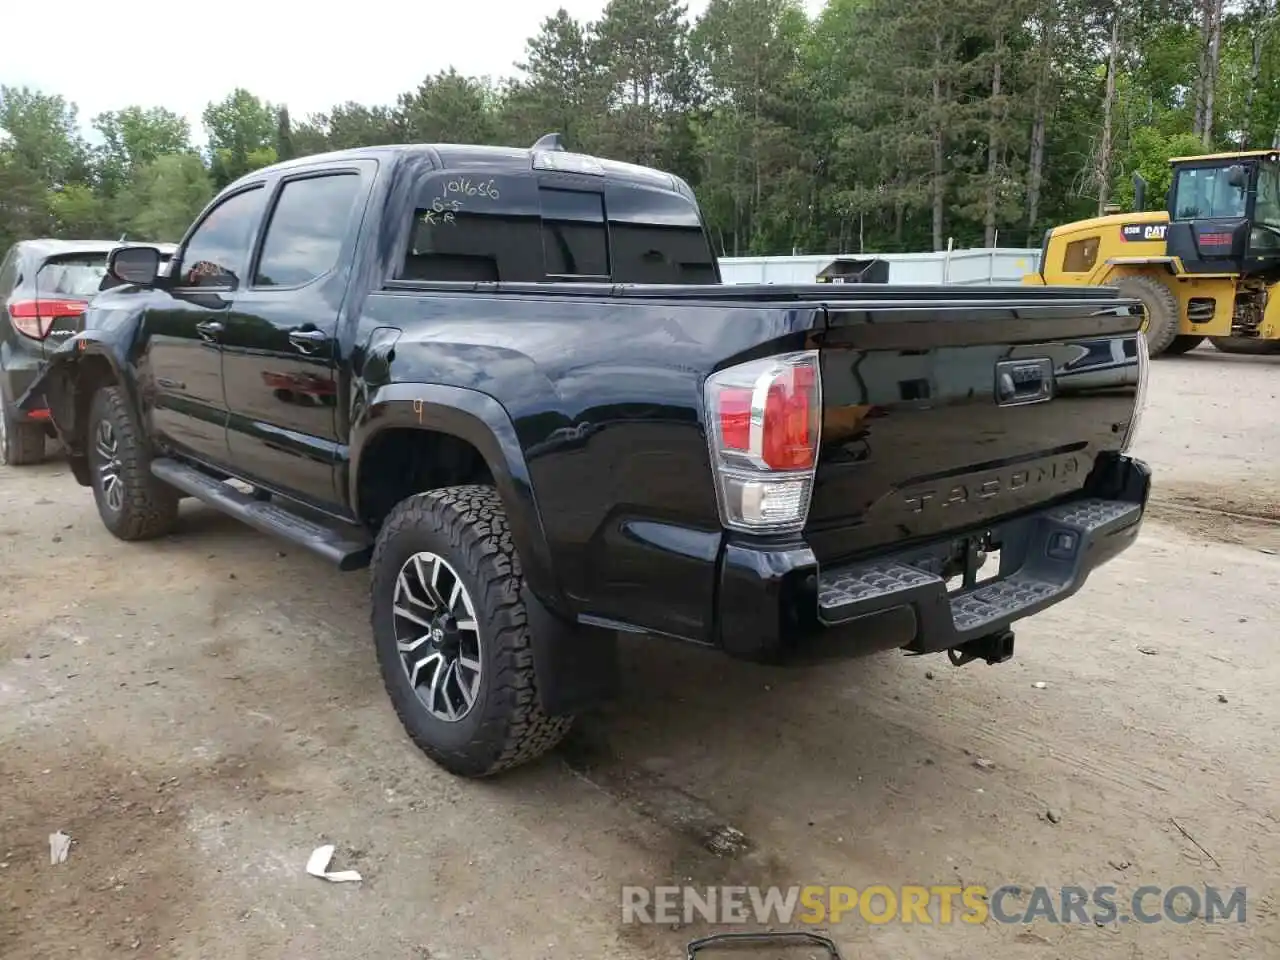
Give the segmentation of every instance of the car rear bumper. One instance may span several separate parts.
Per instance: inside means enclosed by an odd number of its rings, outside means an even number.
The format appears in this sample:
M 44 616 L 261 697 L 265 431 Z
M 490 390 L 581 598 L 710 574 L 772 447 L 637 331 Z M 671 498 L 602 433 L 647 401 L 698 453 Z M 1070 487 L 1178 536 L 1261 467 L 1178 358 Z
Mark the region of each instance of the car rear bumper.
M 1140 530 L 1150 489 L 1150 471 L 1144 462 L 1120 455 L 1100 460 L 1079 497 L 1013 517 L 971 534 L 989 534 L 1002 550 L 999 574 L 993 579 L 949 593 L 940 562 L 963 547 L 966 537 L 950 537 L 857 562 L 823 567 L 803 541 L 782 545 L 729 542 L 722 562 L 717 616 L 719 644 L 729 653 L 754 660 L 845 658 L 897 647 L 924 654 L 974 646 L 1008 631 L 1011 624 L 1076 594 L 1092 572 L 1130 546 Z
M 13 422 L 31 421 L 49 423 L 49 412 L 42 397 L 36 397 L 22 409 L 18 408 L 17 403 L 24 395 L 40 374 L 43 364 L 42 358 L 32 357 L 16 351 L 5 359 L 3 370 L 0 374 L 4 381 L 0 386 L 3 391 L 10 418 Z

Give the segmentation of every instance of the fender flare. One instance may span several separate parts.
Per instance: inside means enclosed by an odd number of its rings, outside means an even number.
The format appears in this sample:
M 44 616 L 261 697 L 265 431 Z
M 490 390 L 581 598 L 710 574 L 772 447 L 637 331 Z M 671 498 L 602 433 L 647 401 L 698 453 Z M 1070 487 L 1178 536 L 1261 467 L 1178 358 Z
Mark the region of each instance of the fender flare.
M 359 486 L 362 454 L 379 434 L 388 429 L 403 428 L 441 433 L 469 443 L 484 459 L 504 504 L 516 549 L 519 553 L 527 587 L 548 609 L 573 618 L 555 575 L 548 542 L 524 455 L 514 425 L 505 408 L 494 397 L 473 389 L 436 384 L 394 383 L 371 390 L 366 406 L 353 417 L 348 450 L 348 496 L 357 516 L 359 512 Z
M 97 331 L 90 330 L 81 332 L 64 342 L 50 358 L 16 404 L 20 409 L 26 409 L 42 399 L 50 411 L 50 420 L 63 447 L 72 473 L 81 486 L 90 486 L 90 476 L 82 441 L 87 425 L 78 422 L 78 403 L 79 383 L 83 373 L 79 365 L 83 359 L 99 359 L 107 364 L 113 381 L 125 388 L 127 413 L 141 427 L 139 410 L 134 386 L 122 371 L 121 363 L 112 343 L 95 335 Z M 63 391 L 68 382 L 71 387 L 70 391 Z

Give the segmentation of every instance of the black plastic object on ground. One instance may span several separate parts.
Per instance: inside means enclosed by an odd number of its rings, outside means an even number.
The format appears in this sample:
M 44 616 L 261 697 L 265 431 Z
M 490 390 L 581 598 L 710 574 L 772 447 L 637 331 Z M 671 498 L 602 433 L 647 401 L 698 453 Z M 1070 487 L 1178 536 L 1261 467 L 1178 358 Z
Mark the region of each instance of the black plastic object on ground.
M 837 258 L 817 273 L 816 281 L 820 283 L 889 283 L 889 261 L 877 258 Z
M 795 932 L 765 933 L 732 933 L 716 934 L 691 941 L 687 948 L 687 960 L 694 960 L 698 952 L 706 949 L 724 947 L 730 948 L 743 947 L 789 947 L 814 946 L 826 951 L 831 960 L 842 960 L 838 949 L 833 941 L 826 937 L 807 932 Z

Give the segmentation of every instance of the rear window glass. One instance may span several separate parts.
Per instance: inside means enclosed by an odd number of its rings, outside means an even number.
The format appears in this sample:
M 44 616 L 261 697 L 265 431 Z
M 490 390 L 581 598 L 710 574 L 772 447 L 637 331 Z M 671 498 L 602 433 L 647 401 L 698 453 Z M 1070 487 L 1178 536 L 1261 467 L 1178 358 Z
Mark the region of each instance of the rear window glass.
M 90 254 L 53 258 L 47 261 L 38 272 L 36 282 L 37 292 L 42 295 L 56 295 L 74 298 L 88 299 L 98 292 L 106 273 L 106 252 L 99 254 Z
M 539 190 L 542 220 L 542 243 L 546 274 L 552 279 L 586 278 L 608 281 L 610 272 L 603 197 L 601 193 L 548 188 L 543 188 Z
M 578 183 L 548 182 L 525 176 L 486 178 L 449 173 L 428 178 L 419 194 L 410 245 L 398 278 L 417 281 L 518 282 L 566 281 L 667 284 L 716 283 L 716 267 L 693 202 L 669 191 L 606 182 L 603 192 Z

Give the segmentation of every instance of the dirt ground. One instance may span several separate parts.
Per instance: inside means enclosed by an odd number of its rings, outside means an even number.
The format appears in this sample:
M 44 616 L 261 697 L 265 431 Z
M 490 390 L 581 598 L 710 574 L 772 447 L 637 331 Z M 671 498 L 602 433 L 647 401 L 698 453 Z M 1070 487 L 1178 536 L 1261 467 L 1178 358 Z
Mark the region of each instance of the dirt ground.
M 1280 957 L 1277 882 L 1280 877 L 1280 685 L 1274 613 L 1280 573 L 1280 433 L 1275 413 L 1280 360 L 1226 357 L 1207 349 L 1157 363 L 1139 451 L 1158 469 L 1158 501 L 1138 543 L 1069 601 L 1019 626 L 1016 658 L 998 668 L 892 654 L 821 668 L 776 671 L 653 640 L 625 646 L 626 693 L 547 760 L 492 782 L 466 782 L 444 775 L 409 744 L 384 697 L 370 649 L 364 574 L 347 574 L 189 502 L 178 534 L 156 544 L 123 545 L 104 532 L 90 498 L 58 460 L 0 475 L 0 958 L 106 957 L 512 959 L 677 957 L 704 928 L 622 924 L 622 885 L 839 884 L 1116 885 L 1122 899 L 1141 885 L 1248 887 L 1246 923 L 870 925 L 855 916 L 829 928 L 846 956 L 883 960 Z M 334 867 L 360 870 L 361 884 L 327 884 L 303 872 L 309 852 L 324 841 L 338 845 Z M 61 829 L 74 839 L 67 862 L 51 867 L 47 835 Z

